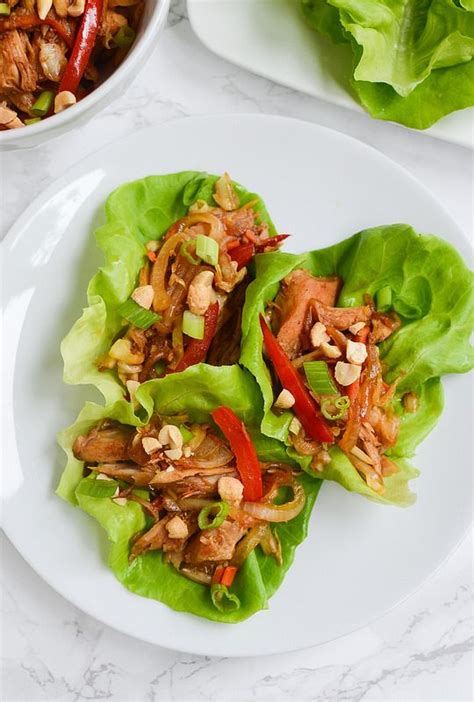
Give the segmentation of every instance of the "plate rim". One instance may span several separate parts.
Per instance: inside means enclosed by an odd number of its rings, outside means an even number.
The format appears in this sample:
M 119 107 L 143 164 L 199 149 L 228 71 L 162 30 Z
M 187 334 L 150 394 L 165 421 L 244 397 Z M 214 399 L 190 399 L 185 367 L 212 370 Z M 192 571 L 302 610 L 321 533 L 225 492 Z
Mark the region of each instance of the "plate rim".
M 131 137 L 136 138 L 138 134 L 152 133 L 164 125 L 174 125 L 185 122 L 203 122 L 226 119 L 230 116 L 237 120 L 251 120 L 285 122 L 296 127 L 301 124 L 323 133 L 329 133 L 341 142 L 351 143 L 363 151 L 367 151 L 378 160 L 388 165 L 429 197 L 451 222 L 453 227 L 463 241 L 465 250 L 469 248 L 469 238 L 444 205 L 437 201 L 430 189 L 405 168 L 376 148 L 356 138 L 334 129 L 307 120 L 274 114 L 256 113 L 215 113 L 217 114 L 187 116 L 176 119 L 171 118 L 133 133 Z M 101 155 L 108 150 L 112 151 L 118 140 L 114 140 L 97 151 L 84 157 L 72 165 L 38 194 L 9 229 L 2 241 L 2 255 L 6 254 L 8 247 L 24 234 L 24 230 L 35 217 L 38 211 L 60 187 L 64 187 L 83 171 L 88 162 L 100 161 Z M 85 603 L 78 604 L 63 592 L 61 588 L 53 583 L 44 568 L 33 565 L 30 559 L 15 542 L 15 535 L 9 529 L 7 521 L 2 513 L 2 526 L 4 533 L 23 559 L 51 588 L 69 603 L 97 621 L 119 632 L 150 644 L 174 651 L 197 655 L 218 657 L 214 646 L 207 647 L 204 640 L 198 650 L 170 643 L 163 644 L 145 635 L 131 632 L 126 626 L 122 627 L 110 622 L 107 617 L 99 618 Z M 468 526 L 458 538 L 451 550 L 440 558 L 434 567 L 415 587 L 386 609 L 370 618 L 365 624 L 315 644 L 309 644 L 286 646 L 251 653 L 226 651 L 225 656 L 231 658 L 241 658 L 250 656 L 275 655 L 323 645 L 369 627 L 417 593 L 421 588 L 432 579 L 459 548 L 471 526 Z M 2 399 L 2 412 L 11 410 L 11 398 L 5 395 Z M 463 257 L 466 251 L 461 251 Z

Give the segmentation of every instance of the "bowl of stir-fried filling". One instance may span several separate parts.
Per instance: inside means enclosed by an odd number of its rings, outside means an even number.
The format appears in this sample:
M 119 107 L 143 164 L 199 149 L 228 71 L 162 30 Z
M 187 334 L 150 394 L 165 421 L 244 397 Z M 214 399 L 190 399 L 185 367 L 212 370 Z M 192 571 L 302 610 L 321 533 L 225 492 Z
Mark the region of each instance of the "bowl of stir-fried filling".
M 17 148 L 33 146 L 76 125 L 122 92 L 131 76 L 135 75 L 155 44 L 156 38 L 167 16 L 170 0 L 9 0 L 0 3 L 0 148 Z

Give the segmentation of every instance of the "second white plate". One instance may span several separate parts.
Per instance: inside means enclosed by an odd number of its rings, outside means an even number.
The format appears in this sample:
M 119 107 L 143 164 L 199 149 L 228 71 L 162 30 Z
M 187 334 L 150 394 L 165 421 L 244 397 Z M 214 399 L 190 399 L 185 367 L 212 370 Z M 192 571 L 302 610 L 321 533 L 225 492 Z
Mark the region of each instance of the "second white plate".
M 467 254 L 468 245 L 454 222 L 423 187 L 398 166 L 374 150 L 339 133 L 297 120 L 255 115 L 225 115 L 181 120 L 136 133 L 88 157 L 45 191 L 25 212 L 5 240 L 4 295 L 5 346 L 2 365 L 4 396 L 3 520 L 6 533 L 30 565 L 64 597 L 102 622 L 144 640 L 178 650 L 210 655 L 241 656 L 281 652 L 321 643 L 368 624 L 415 589 L 451 551 L 469 525 L 471 508 L 470 437 L 459 417 L 468 417 L 470 398 L 464 377 L 446 379 L 446 408 L 437 428 L 421 447 L 415 462 L 423 474 L 412 486 L 420 498 L 414 507 L 405 510 L 378 505 L 326 482 L 318 498 L 307 539 L 297 551 L 295 562 L 267 610 L 238 625 L 222 625 L 173 611 L 158 602 L 132 595 L 116 580 L 106 564 L 107 543 L 103 531 L 90 517 L 55 497 L 54 490 L 65 461 L 55 442 L 56 432 L 72 421 L 86 398 L 99 399 L 92 389 L 64 386 L 59 343 L 86 302 L 86 284 L 101 262 L 91 233 L 103 217 L 103 206 L 108 193 L 121 183 L 148 175 L 191 169 L 220 173 L 228 169 L 232 177 L 263 196 L 279 230 L 293 234 L 286 250 L 299 251 L 327 246 L 361 229 L 382 223 L 409 222 L 417 229 L 441 235 Z
M 237 65 L 278 83 L 334 104 L 360 112 L 364 110 L 351 98 L 348 85 L 348 77 L 351 72 L 351 57 L 305 24 L 300 6 L 300 0 L 188 0 L 188 14 L 193 29 L 202 42 L 213 52 Z M 453 143 L 474 148 L 474 109 L 470 108 L 447 116 L 425 132 L 421 132 Z

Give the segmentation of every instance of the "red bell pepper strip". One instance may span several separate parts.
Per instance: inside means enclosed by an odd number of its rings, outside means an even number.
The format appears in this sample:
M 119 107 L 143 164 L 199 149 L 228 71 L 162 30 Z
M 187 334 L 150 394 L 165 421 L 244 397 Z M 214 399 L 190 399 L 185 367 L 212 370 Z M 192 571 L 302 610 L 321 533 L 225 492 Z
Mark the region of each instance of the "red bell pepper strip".
M 231 409 L 221 406 L 211 413 L 214 420 L 227 439 L 236 458 L 237 470 L 244 486 L 243 493 L 244 499 L 253 502 L 257 502 L 262 499 L 263 493 L 262 475 L 256 451 L 244 424 L 234 413 Z
M 211 584 L 219 584 L 223 585 L 228 588 L 232 586 L 234 580 L 238 569 L 236 566 L 217 566 L 215 570 L 211 580 Z
M 361 380 L 357 379 L 345 389 L 347 397 L 350 399 L 351 403 L 354 403 L 359 393 L 360 381 Z
M 0 34 L 9 31 L 17 29 L 32 29 L 43 25 L 47 25 L 53 29 L 64 41 L 69 48 L 71 48 L 73 44 L 73 37 L 64 25 L 57 19 L 48 16 L 43 20 L 35 15 L 21 15 L 15 14 L 8 18 L 9 19 L 0 20 Z
M 81 19 L 81 23 L 75 38 L 74 45 L 67 65 L 60 82 L 58 92 L 69 91 L 75 94 L 79 86 L 80 81 L 87 67 L 95 42 L 99 29 L 102 18 L 103 6 L 103 0 L 86 0 L 85 8 Z
M 204 361 L 216 331 L 219 312 L 219 304 L 217 301 L 209 306 L 204 316 L 204 334 L 203 339 L 199 340 L 195 339 L 191 339 L 181 359 L 175 368 L 171 372 L 180 372 L 191 366 Z
M 295 399 L 294 410 L 306 433 L 309 437 L 317 441 L 327 443 L 334 443 L 334 438 L 329 427 L 310 394 L 297 370 L 293 366 L 291 362 L 270 330 L 263 316 L 260 314 L 260 324 L 267 352 L 276 373 L 284 389 L 288 390 Z

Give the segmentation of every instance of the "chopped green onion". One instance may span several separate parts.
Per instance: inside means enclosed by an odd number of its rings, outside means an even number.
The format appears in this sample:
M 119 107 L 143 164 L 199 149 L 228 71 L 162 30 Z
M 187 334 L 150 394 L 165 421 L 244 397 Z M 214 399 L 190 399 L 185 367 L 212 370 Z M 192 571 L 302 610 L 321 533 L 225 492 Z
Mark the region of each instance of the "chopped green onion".
M 89 497 L 98 498 L 100 499 L 105 498 L 113 497 L 117 491 L 118 483 L 114 480 L 103 480 L 95 478 L 88 478 L 81 481 L 76 489 L 76 493 Z
M 346 413 L 350 405 L 350 400 L 348 396 L 343 396 L 336 399 L 327 399 L 322 402 L 321 407 L 321 411 L 324 417 L 330 420 L 337 420 L 342 418 Z M 331 408 L 335 408 L 334 412 Z
M 140 306 L 132 298 L 128 298 L 118 309 L 118 313 L 130 323 L 142 329 L 147 329 L 160 319 L 160 315 L 155 314 L 155 313 Z
M 202 316 L 196 315 L 191 312 L 187 310 L 183 313 L 183 318 L 182 329 L 183 333 L 195 339 L 200 340 L 204 339 L 204 317 Z
M 113 36 L 113 40 L 115 45 L 120 48 L 128 48 L 133 42 L 135 38 L 136 34 L 133 28 L 127 25 L 119 28 L 115 35 Z
M 25 125 L 31 125 L 42 121 L 41 117 L 35 117 L 33 118 L 29 118 L 24 120 Z
M 239 598 L 234 594 L 229 592 L 228 588 L 224 585 L 215 583 L 211 585 L 211 598 L 214 605 L 220 612 L 226 612 L 235 611 L 239 609 L 241 605 Z
M 188 429 L 185 425 L 181 424 L 179 427 L 181 434 L 183 438 L 183 442 L 186 444 L 194 438 L 194 433 Z
M 189 246 L 194 244 L 193 240 L 186 241 L 188 242 L 183 242 L 180 248 L 180 254 L 190 263 L 194 265 L 199 265 L 200 260 L 192 256 L 192 255 L 189 251 Z
M 0 3 L 0 15 L 5 16 L 9 16 L 11 12 L 11 9 L 8 3 Z
M 319 396 L 324 395 L 339 395 L 339 392 L 329 372 L 328 366 L 325 361 L 311 361 L 303 364 L 304 370 L 308 384 L 315 395 Z
M 225 520 L 229 512 L 229 505 L 225 502 L 221 501 L 212 503 L 201 509 L 201 510 L 198 516 L 198 525 L 201 530 L 214 529 L 220 526 Z
M 165 362 L 161 360 L 154 364 L 154 369 L 157 376 L 157 377 L 161 377 L 165 375 L 166 370 L 167 366 Z
M 392 308 L 392 290 L 389 286 L 385 286 L 376 292 L 375 297 L 376 306 L 378 311 L 385 312 Z
M 39 96 L 31 108 L 30 111 L 33 115 L 39 117 L 43 117 L 47 115 L 51 108 L 53 103 L 54 97 L 53 91 L 43 91 Z
M 217 265 L 219 256 L 219 246 L 216 241 L 208 236 L 198 234 L 196 238 L 196 252 L 197 256 L 207 263 L 213 266 Z

